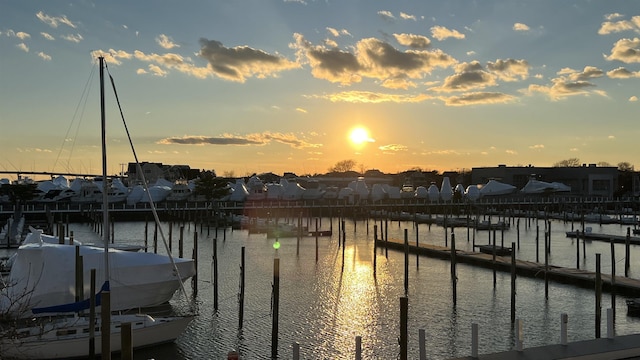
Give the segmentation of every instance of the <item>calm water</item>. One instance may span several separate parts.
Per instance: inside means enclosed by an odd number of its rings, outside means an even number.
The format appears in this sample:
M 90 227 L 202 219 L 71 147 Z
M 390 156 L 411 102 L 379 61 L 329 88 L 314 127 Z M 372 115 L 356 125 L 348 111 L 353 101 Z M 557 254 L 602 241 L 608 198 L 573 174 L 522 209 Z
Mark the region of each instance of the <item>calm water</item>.
M 271 307 L 274 258 L 279 258 L 280 265 L 279 358 L 292 359 L 292 343 L 298 342 L 302 359 L 347 359 L 355 357 L 355 336 L 362 336 L 363 359 L 397 359 L 399 350 L 400 297 L 404 296 L 404 254 L 400 252 L 377 250 L 377 277 L 373 277 L 373 220 L 345 221 L 346 245 L 344 253 L 338 245 L 338 219 L 333 219 L 333 236 L 319 238 L 317 262 L 315 238 L 282 238 L 277 252 L 273 247 L 274 240 L 242 230 L 216 230 L 184 225 L 184 253 L 191 255 L 194 231 L 198 231 L 199 247 L 198 295 L 193 302 L 191 282 L 185 283 L 189 300 L 177 294 L 172 302 L 175 309 L 184 309 L 194 303 L 199 314 L 176 343 L 135 352 L 135 359 L 225 359 L 230 350 L 237 349 L 244 359 L 269 359 L 271 354 Z M 497 284 L 494 289 L 492 270 L 458 264 L 457 307 L 452 305 L 452 288 L 449 262 L 425 257 L 410 255 L 408 300 L 409 306 L 409 359 L 419 358 L 419 329 L 425 329 L 428 359 L 441 359 L 471 355 L 471 323 L 479 323 L 480 353 L 503 351 L 513 348 L 514 336 L 510 321 L 510 273 L 497 272 Z M 517 317 L 524 320 L 524 347 L 560 343 L 560 314 L 567 313 L 569 317 L 569 341 L 592 339 L 595 335 L 595 298 L 592 290 L 554 283 L 549 284 L 549 300 L 544 299 L 544 281 L 523 277 L 517 277 Z M 576 266 L 576 240 L 564 236 L 573 226 L 559 221 L 551 221 L 552 243 L 550 264 L 569 267 Z M 520 220 L 520 249 L 515 253 L 518 259 L 536 261 L 536 221 Z M 582 268 L 595 270 L 595 253 L 602 253 L 602 273 L 611 273 L 610 243 L 593 241 L 586 244 L 586 257 L 580 259 Z M 618 295 L 616 303 L 616 334 L 620 335 L 640 332 L 640 319 L 627 317 L 625 298 Z M 115 224 L 115 235 L 118 242 L 144 243 L 146 224 L 137 222 Z M 246 272 L 244 323 L 242 330 L 238 329 L 241 247 L 245 248 Z M 444 245 L 445 233 L 442 227 L 419 225 L 420 242 Z M 410 242 L 415 243 L 415 229 L 412 222 L 389 222 L 389 237 L 402 239 L 407 228 Z M 219 291 L 219 310 L 213 310 L 213 245 L 216 238 L 218 247 Z M 457 228 L 456 248 L 471 251 L 474 233 L 467 234 L 466 228 Z M 627 226 L 590 224 L 594 232 L 625 235 Z M 504 239 L 505 247 L 517 241 L 516 225 L 509 230 L 496 233 L 498 245 Z M 77 239 L 98 238 L 86 224 L 71 224 Z M 616 274 L 624 274 L 624 245 L 616 245 Z M 606 335 L 606 309 L 612 306 L 609 293 L 603 295 L 603 318 L 602 335 Z M 487 230 L 475 233 L 476 244 L 487 244 L 490 238 Z M 543 242 L 544 222 L 539 221 L 540 261 L 544 262 Z M 176 255 L 179 224 L 173 223 L 173 248 Z M 632 260 L 631 277 L 640 275 L 640 264 Z M 640 250 L 632 245 L 631 260 L 640 258 Z M 330 229 L 330 219 L 323 218 L 320 229 Z M 153 239 L 153 226 L 149 225 L 148 236 L 150 247 Z M 165 223 L 163 227 L 167 239 L 170 227 Z

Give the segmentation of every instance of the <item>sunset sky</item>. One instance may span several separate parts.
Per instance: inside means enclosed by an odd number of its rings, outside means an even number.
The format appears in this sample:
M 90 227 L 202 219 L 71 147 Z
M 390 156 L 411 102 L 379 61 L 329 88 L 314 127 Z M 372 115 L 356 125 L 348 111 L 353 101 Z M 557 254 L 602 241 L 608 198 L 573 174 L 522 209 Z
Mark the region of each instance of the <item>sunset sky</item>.
M 0 2 L 0 170 L 101 173 L 98 67 L 94 57 L 103 53 L 116 85 L 124 116 L 140 161 L 180 164 L 237 176 L 263 172 L 307 174 L 324 173 L 340 160 L 352 159 L 358 164 L 356 170 L 377 169 L 391 174 L 414 168 L 443 171 L 501 164 L 547 166 L 564 159 L 577 158 L 584 163 L 639 164 L 640 108 L 640 10 L 636 1 L 535 0 L 437 1 L 305 0 L 203 1 L 25 1 Z M 123 164 L 134 161 L 110 84 L 107 93 L 109 174 L 120 173 Z

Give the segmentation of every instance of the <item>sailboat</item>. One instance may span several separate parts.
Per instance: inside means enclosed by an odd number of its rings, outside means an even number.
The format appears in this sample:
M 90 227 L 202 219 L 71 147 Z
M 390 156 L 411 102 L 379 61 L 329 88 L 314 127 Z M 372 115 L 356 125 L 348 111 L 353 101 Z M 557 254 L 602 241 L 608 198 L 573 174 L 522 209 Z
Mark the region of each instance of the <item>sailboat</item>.
M 92 294 L 90 299 L 76 303 L 62 304 L 58 306 L 31 309 L 35 313 L 55 314 L 57 316 L 45 317 L 35 317 L 28 321 L 15 321 L 20 324 L 7 329 L 0 329 L 0 352 L 3 358 L 18 359 L 66 359 L 86 357 L 91 353 L 101 354 L 103 348 L 115 353 L 121 350 L 121 334 L 123 325 L 130 324 L 132 347 L 136 348 L 174 341 L 186 328 L 194 316 L 170 316 L 154 318 L 143 314 L 112 314 L 109 300 L 103 303 L 102 298 L 110 298 L 111 262 L 116 261 L 115 250 L 109 248 L 109 227 L 105 225 L 103 233 L 103 244 L 102 254 L 104 258 L 103 269 L 104 282 L 98 294 Z M 103 178 L 107 179 L 107 174 L 104 93 L 104 73 L 105 63 L 103 57 L 99 57 L 100 75 L 100 90 L 102 137 L 102 166 Z M 78 313 L 91 303 L 95 303 L 95 307 L 103 312 L 100 320 L 94 318 L 92 308 L 89 316 Z M 103 222 L 109 224 L 108 210 L 107 182 L 105 181 L 103 190 Z M 176 282 L 181 283 L 180 269 L 174 263 L 173 258 L 169 256 L 177 275 Z M 91 344 L 103 344 L 94 349 L 90 349 Z M 31 295 L 28 291 L 25 296 Z

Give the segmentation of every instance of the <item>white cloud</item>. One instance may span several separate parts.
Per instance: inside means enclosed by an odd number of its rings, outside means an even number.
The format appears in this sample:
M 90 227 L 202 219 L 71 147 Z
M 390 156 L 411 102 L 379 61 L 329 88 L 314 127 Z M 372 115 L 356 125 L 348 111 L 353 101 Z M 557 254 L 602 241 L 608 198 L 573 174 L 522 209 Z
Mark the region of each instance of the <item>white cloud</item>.
M 162 48 L 167 49 L 171 49 L 175 48 L 180 47 L 179 45 L 174 42 L 172 38 L 164 34 L 162 34 L 155 38 L 156 41 Z
M 37 18 L 41 21 L 53 28 L 57 28 L 60 24 L 63 24 L 75 29 L 77 26 L 73 23 L 64 15 L 60 17 L 50 16 L 41 11 L 36 14 Z
M 46 61 L 50 61 L 52 59 L 50 55 L 48 55 L 43 52 L 38 52 L 37 56 L 38 55 L 41 58 Z

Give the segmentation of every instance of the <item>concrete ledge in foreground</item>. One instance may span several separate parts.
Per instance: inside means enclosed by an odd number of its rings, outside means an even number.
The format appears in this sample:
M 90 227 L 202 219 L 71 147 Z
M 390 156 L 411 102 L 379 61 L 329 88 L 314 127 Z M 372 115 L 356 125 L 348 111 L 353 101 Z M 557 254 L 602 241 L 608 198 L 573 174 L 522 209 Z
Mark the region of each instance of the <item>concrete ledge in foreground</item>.
M 483 360 L 577 360 L 596 360 L 605 359 L 609 360 L 630 359 L 640 359 L 640 334 L 620 336 L 612 338 L 604 338 L 574 342 L 563 345 L 558 344 L 538 347 L 525 348 L 521 351 L 514 350 L 491 354 L 480 355 L 476 358 L 470 356 L 457 358 L 459 360 L 470 360 L 474 359 Z

